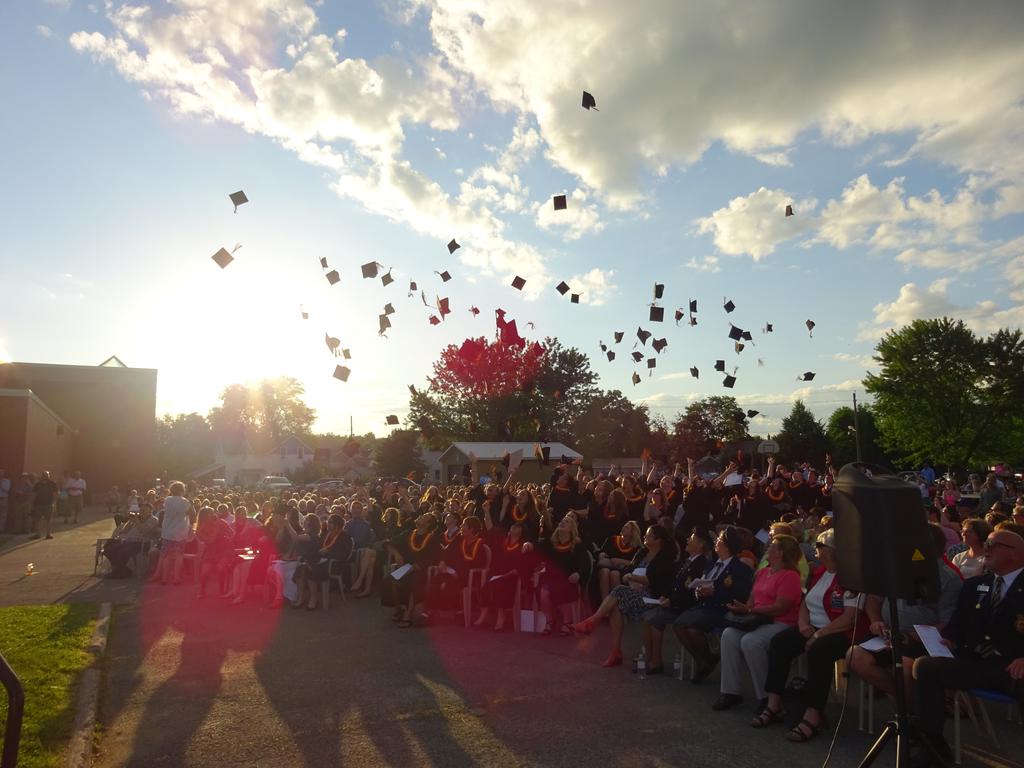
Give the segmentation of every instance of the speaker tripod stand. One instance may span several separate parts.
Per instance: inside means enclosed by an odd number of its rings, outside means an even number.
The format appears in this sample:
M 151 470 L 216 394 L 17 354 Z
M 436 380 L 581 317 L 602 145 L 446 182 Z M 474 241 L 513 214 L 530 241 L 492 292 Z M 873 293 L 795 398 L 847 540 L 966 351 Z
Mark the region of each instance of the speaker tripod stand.
M 889 604 L 892 659 L 896 696 L 896 714 L 894 719 L 886 722 L 878 737 L 859 763 L 858 768 L 869 768 L 890 742 L 895 739 L 896 761 L 896 768 L 905 768 L 909 763 L 910 745 L 912 740 L 926 749 L 934 765 L 946 765 L 947 761 L 937 752 L 929 739 L 920 737 L 918 729 L 911 723 L 908 713 L 903 673 L 902 654 L 902 643 L 895 598 L 889 597 Z

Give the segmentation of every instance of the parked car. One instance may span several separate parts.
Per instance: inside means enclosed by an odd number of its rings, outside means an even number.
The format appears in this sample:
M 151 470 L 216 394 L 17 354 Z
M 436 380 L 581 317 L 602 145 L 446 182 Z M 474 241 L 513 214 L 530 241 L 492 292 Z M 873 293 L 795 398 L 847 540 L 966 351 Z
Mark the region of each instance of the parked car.
M 257 482 L 256 488 L 260 490 L 273 491 L 289 490 L 294 486 L 288 478 L 281 476 L 271 476 L 267 475 Z

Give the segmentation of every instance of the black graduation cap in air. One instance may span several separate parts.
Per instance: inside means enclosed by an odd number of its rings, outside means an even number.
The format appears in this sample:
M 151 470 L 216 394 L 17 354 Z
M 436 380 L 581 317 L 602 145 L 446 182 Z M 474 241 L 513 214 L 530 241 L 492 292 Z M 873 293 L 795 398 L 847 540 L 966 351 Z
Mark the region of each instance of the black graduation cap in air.
M 375 278 L 378 273 L 378 264 L 375 262 L 371 262 L 361 266 L 362 278 Z
M 656 339 L 652 342 L 652 346 L 656 352 L 660 353 L 668 344 L 666 337 L 660 339 Z
M 325 333 L 325 343 L 328 349 L 334 356 L 338 356 L 338 348 L 340 345 L 340 339 L 331 336 L 327 333 Z
M 624 332 L 614 332 L 614 337 L 615 343 L 621 343 L 624 337 Z
M 379 334 L 383 335 L 386 330 L 392 327 L 390 320 L 387 314 L 379 314 Z
M 614 361 L 615 357 L 616 356 L 614 351 L 610 350 L 609 349 L 606 353 L 609 362 Z
M 387 303 L 384 308 L 384 314 L 389 315 L 395 313 L 395 309 L 391 303 Z
M 526 283 L 526 280 L 517 275 L 514 278 L 511 284 L 513 288 L 518 290 L 522 290 Z
M 698 323 L 696 316 L 692 315 L 691 316 L 689 320 L 689 325 L 692 326 L 696 326 Z
M 640 375 L 638 373 L 634 372 L 631 377 L 632 381 L 633 384 L 636 385 L 640 383 L 641 379 Z
M 792 205 L 788 204 L 787 204 L 785 208 L 785 216 L 788 217 L 793 216 L 794 214 Z
M 656 367 L 656 358 L 648 358 L 647 361 L 647 367 L 648 369 L 652 369 Z
M 580 302 L 580 294 L 574 294 L 571 294 L 570 301 L 574 304 L 579 304 Z
M 605 345 L 602 340 L 599 344 L 600 348 L 602 352 L 607 352 L 607 345 Z
M 691 367 L 690 369 L 690 373 L 693 378 L 698 379 L 699 379 L 699 369 L 696 367 Z
M 349 368 L 340 365 L 336 367 L 333 376 L 343 382 L 347 382 L 348 379 L 351 372 Z
M 680 309 L 676 309 L 674 313 L 674 319 L 677 326 L 686 314 Z
M 714 368 L 716 371 L 723 372 L 725 371 L 725 361 L 720 359 L 721 360 L 716 360 Z
M 811 381 L 815 378 L 816 374 L 813 372 L 808 371 L 803 374 L 797 379 L 803 381 Z
M 636 334 L 638 338 L 642 344 L 646 345 L 647 340 L 651 337 L 652 334 L 641 327 L 638 327 Z
M 752 341 L 752 333 L 749 331 L 743 331 L 742 335 L 742 339 L 745 341 Z
M 596 101 L 593 95 L 586 91 L 583 91 L 582 96 L 582 101 L 581 106 L 585 109 L 590 110 L 599 111 L 596 106 Z
M 723 307 L 727 313 L 732 313 L 735 309 L 735 303 L 731 300 L 726 300 Z
M 642 353 L 638 351 L 633 351 L 632 356 L 635 362 L 639 362 L 644 358 L 643 353 Z
M 230 194 L 229 197 L 234 206 L 234 213 L 236 213 L 239 206 L 248 202 L 248 199 L 243 190 L 238 191 Z
M 462 246 L 453 238 L 448 244 L 447 247 L 451 255 Z
M 689 313 L 695 313 L 698 311 L 697 306 L 697 300 L 690 299 L 689 302 Z
M 805 326 L 807 327 L 810 337 L 813 337 L 813 330 L 816 325 L 816 323 L 812 320 L 808 318 L 805 322 Z
M 447 282 L 452 279 L 450 273 L 446 270 L 442 272 L 434 272 L 440 276 L 443 282 Z
M 755 410 L 747 410 L 745 415 L 749 418 L 753 418 L 759 415 L 759 411 Z
M 557 195 L 553 197 L 553 207 L 555 211 L 561 210 L 565 210 L 567 207 L 567 200 L 566 195 L 562 194 L 563 195 Z
M 735 377 L 731 375 L 726 375 L 723 381 L 723 386 L 727 388 L 733 388 L 736 381 Z
M 386 418 L 386 425 L 399 425 L 399 420 L 396 415 L 388 415 Z
M 745 417 L 745 413 L 741 410 L 736 410 L 733 415 L 733 420 L 738 424 L 743 424 Z
M 408 295 L 410 298 L 418 288 L 416 281 L 410 281 L 409 287 L 409 291 Z
M 349 360 L 353 357 L 352 356 L 350 350 L 351 349 L 346 348 L 342 348 L 342 355 L 344 359 Z
M 446 315 L 451 313 L 449 302 L 449 298 L 445 297 L 446 298 L 437 298 L 437 307 L 440 314 L 442 321 Z
M 735 341 L 740 341 L 743 337 L 743 330 L 735 325 L 730 324 L 729 338 Z
M 654 283 L 654 300 L 658 300 L 662 299 L 664 292 L 664 284 Z
M 320 264 L 323 269 L 327 269 L 328 267 L 328 261 L 326 257 L 320 257 L 319 262 L 320 260 Z
M 381 276 L 382 283 L 384 287 L 386 287 L 391 284 L 394 280 L 391 275 L 391 270 Z
M 222 247 L 210 258 L 222 269 L 226 268 L 235 258 L 226 249 Z
M 337 270 L 331 270 L 330 272 L 326 273 L 325 277 L 331 285 L 333 285 L 340 281 L 340 276 Z
M 414 396 L 418 394 L 415 385 L 409 384 L 408 388 L 411 394 Z
M 766 323 L 764 329 L 765 334 L 769 333 L 773 333 L 773 324 L 771 323 Z
M 664 308 L 656 306 L 650 306 L 649 320 L 652 322 L 663 322 L 664 312 Z
M 563 296 L 570 290 L 570 286 L 563 281 L 556 286 L 556 290 Z

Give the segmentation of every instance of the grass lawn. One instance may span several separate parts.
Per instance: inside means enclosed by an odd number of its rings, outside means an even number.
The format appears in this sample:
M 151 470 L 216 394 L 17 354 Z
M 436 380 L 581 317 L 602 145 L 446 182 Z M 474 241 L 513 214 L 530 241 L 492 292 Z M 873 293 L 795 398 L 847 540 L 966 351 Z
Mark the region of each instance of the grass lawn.
M 19 677 L 25 692 L 25 706 L 18 766 L 22 768 L 45 768 L 64 764 L 64 752 L 74 720 L 78 674 L 91 663 L 91 656 L 85 650 L 91 637 L 97 608 L 91 604 L 0 607 L 0 651 Z M 0 690 L 0 722 L 6 723 L 7 707 L 6 691 Z

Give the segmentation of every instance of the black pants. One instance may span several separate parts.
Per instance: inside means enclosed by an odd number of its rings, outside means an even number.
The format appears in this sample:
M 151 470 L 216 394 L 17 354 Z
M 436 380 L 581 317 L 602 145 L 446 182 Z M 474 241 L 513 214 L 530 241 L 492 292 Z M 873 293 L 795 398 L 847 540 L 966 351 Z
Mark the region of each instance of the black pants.
M 1018 697 L 1024 692 L 1020 682 L 1012 680 L 1005 669 L 1011 660 L 1003 657 L 992 657 L 985 659 L 972 654 L 952 659 L 939 657 L 924 657 L 917 660 L 914 667 L 918 711 L 923 729 L 928 736 L 936 741 L 942 739 L 945 716 L 945 689 L 965 690 L 971 688 L 982 688 Z
M 482 592 L 482 604 L 486 607 L 504 609 L 513 607 L 514 603 L 516 590 L 519 588 L 520 582 L 515 575 L 506 574 L 486 582 Z
M 834 663 L 845 656 L 850 644 L 847 633 L 829 634 L 814 641 L 807 651 L 807 681 L 802 695 L 804 706 L 823 712 L 834 672 Z M 807 641 L 800 633 L 797 627 L 791 627 L 774 636 L 769 644 L 768 671 L 765 688 L 768 693 L 780 694 L 784 692 L 792 661 L 804 654 Z
M 128 564 L 143 548 L 143 543 L 139 541 L 127 541 L 114 539 L 107 542 L 104 546 L 103 552 L 111 564 L 111 571 L 113 576 L 122 576 L 130 574 Z

